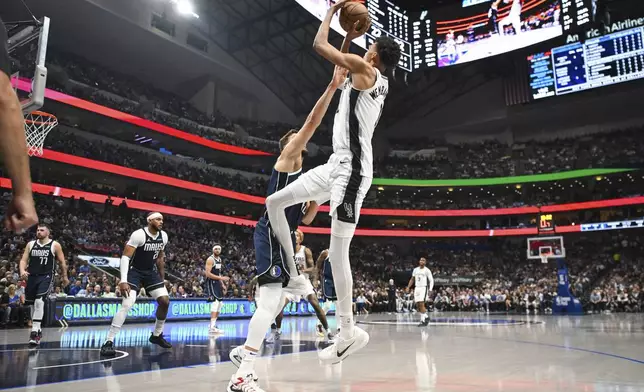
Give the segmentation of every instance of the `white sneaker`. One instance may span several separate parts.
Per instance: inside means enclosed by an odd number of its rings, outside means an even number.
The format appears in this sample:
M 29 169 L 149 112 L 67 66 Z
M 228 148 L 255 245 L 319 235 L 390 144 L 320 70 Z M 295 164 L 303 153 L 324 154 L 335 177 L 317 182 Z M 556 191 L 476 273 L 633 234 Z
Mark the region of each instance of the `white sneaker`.
M 273 331 L 271 331 L 265 340 L 265 343 L 269 344 L 273 344 L 276 341 L 281 339 L 281 332 Z
M 210 327 L 209 330 L 209 334 L 211 335 L 215 335 L 224 334 L 224 331 L 218 328 L 214 327 Z
M 325 364 L 336 364 L 342 362 L 345 358 L 361 349 L 367 345 L 369 341 L 369 336 L 367 332 L 358 327 L 354 327 L 354 334 L 353 338 L 346 340 L 339 336 L 336 339 L 332 345 L 319 352 L 319 359 Z
M 232 363 L 238 368 L 239 368 L 243 359 L 244 355 L 243 346 L 237 346 L 232 349 L 229 354 L 229 357 Z
M 233 376 L 230 381 L 227 388 L 227 392 L 266 392 L 258 386 L 253 379 L 252 374 L 249 374 L 246 378 L 237 377 Z
M 230 359 L 233 364 L 238 368 L 239 368 L 244 357 L 244 353 L 243 346 L 237 346 L 230 351 L 229 356 Z M 254 382 L 257 382 L 259 378 L 258 377 L 253 371 L 249 376 Z

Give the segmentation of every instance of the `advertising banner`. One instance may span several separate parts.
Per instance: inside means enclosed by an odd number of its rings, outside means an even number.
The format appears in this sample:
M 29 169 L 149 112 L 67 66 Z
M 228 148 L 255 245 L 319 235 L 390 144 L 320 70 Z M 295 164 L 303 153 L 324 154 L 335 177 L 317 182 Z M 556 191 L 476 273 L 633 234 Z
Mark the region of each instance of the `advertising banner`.
M 69 325 L 80 324 L 108 324 L 121 307 L 121 299 L 54 298 L 49 299 L 48 325 L 58 324 L 62 320 Z M 198 299 L 171 299 L 167 320 L 194 320 L 210 318 L 210 304 L 204 298 Z M 234 318 L 250 318 L 257 307 L 255 303 L 244 299 L 231 299 L 223 301 L 219 319 Z M 137 322 L 154 321 L 158 302 L 150 298 L 139 298 L 129 312 L 127 322 Z M 284 310 L 284 315 L 295 315 L 302 316 L 315 314 L 314 309 L 305 301 L 298 303 L 291 303 Z
M 484 276 L 465 275 L 460 276 L 434 276 L 434 282 L 435 286 L 455 286 L 453 285 L 462 286 L 473 286 L 480 283 L 484 280 Z
M 87 262 L 91 265 L 98 267 L 105 267 L 120 268 L 120 258 L 89 255 L 79 255 L 78 258 Z

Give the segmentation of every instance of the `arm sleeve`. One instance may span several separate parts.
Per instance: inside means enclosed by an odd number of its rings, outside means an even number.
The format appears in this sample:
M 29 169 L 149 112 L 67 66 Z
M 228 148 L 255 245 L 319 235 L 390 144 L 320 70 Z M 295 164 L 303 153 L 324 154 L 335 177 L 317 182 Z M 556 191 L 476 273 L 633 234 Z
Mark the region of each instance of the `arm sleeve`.
M 432 291 L 434 286 L 434 282 L 433 275 L 429 269 L 428 267 L 427 271 L 429 287 L 429 290 Z
M 166 232 L 164 231 L 160 232 L 162 233 L 163 244 L 163 249 L 165 249 L 166 244 L 167 246 L 168 240 L 168 236 Z
M 131 237 L 130 238 L 126 244 L 135 248 L 139 247 L 145 244 L 146 237 L 144 231 L 140 229 L 132 233 Z

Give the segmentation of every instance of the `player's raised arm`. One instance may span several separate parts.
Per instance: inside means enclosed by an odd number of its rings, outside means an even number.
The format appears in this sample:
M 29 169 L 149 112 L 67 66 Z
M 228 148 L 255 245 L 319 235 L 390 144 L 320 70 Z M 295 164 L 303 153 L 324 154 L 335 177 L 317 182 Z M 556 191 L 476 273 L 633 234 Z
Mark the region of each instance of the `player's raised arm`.
M 308 116 L 303 126 L 292 140 L 284 147 L 276 164 L 276 169 L 281 159 L 300 155 L 302 151 L 320 124 L 326 112 L 335 92 L 338 88 L 346 80 L 347 70 L 336 67 L 331 81 L 325 91 Z
M 313 45 L 315 51 L 329 61 L 336 65 L 347 69 L 353 74 L 374 74 L 372 67 L 366 60 L 359 56 L 354 54 L 344 52 L 334 47 L 328 41 L 328 37 L 332 18 L 335 13 L 342 8 L 348 0 L 338 0 L 328 11 L 317 32 Z M 359 23 L 355 23 L 353 31 L 347 32 L 347 38 L 343 47 L 347 52 L 349 45 L 346 41 L 350 41 L 354 38 L 361 36 L 369 29 L 371 23 L 365 23 L 359 30 L 355 30 Z
M 67 265 L 62 247 L 57 241 L 54 241 L 53 248 L 54 246 L 54 253 L 59 265 L 60 265 L 62 278 L 63 287 L 67 287 L 69 285 Z

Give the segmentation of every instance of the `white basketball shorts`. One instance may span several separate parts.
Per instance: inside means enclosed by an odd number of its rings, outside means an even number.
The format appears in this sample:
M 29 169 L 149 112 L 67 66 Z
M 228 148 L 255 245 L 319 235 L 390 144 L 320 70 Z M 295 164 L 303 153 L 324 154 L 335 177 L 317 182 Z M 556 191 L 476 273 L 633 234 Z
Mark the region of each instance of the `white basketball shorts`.
M 428 299 L 429 292 L 429 288 L 427 287 L 415 287 L 414 292 L 414 302 L 417 303 L 422 302 L 426 302 Z
M 316 295 L 310 280 L 305 278 L 303 275 L 298 275 L 300 276 L 290 278 L 288 285 L 284 288 L 284 292 L 287 299 L 291 302 L 299 302 L 303 299 L 305 299 L 310 295 Z
M 361 206 L 371 185 L 372 178 L 360 176 L 361 167 L 353 167 L 351 153 L 334 153 L 329 159 L 327 163 L 311 170 L 302 175 L 297 182 L 302 183 L 313 201 L 321 205 L 330 200 L 330 216 L 344 222 L 354 224 L 358 223 Z

